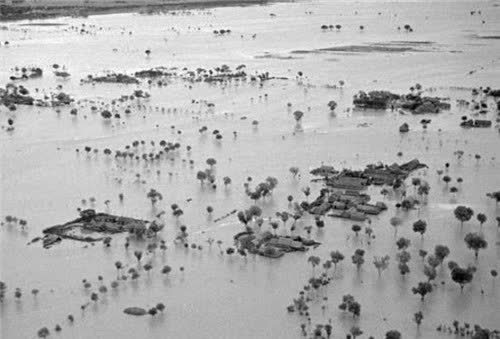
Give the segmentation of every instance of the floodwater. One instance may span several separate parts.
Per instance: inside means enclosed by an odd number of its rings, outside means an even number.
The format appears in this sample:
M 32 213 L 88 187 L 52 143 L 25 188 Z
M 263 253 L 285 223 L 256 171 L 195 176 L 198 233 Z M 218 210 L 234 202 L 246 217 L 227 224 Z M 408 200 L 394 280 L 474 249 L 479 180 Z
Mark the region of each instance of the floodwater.
M 390 329 L 400 330 L 405 338 L 432 338 L 453 337 L 434 330 L 440 324 L 459 320 L 495 329 L 500 322 L 500 282 L 491 279 L 490 269 L 499 269 L 500 237 L 495 219 L 500 215 L 500 208 L 485 193 L 500 189 L 500 135 L 496 127 L 466 130 L 459 128 L 460 117 L 472 112 L 455 104 L 456 99 L 470 100 L 473 86 L 500 87 L 500 29 L 500 7 L 493 2 L 379 3 L 334 2 L 325 0 L 194 11 L 176 15 L 123 14 L 46 20 L 63 26 L 22 26 L 17 22 L 1 23 L 0 41 L 9 40 L 10 46 L 0 46 L 0 83 L 7 84 L 13 67 L 34 65 L 44 68 L 44 77 L 22 83 L 27 89 L 51 92 L 59 85 L 78 100 L 110 101 L 140 88 L 151 92 L 151 98 L 141 102 L 147 109 L 134 109 L 130 115 L 108 123 L 90 109 L 90 102 L 59 109 L 20 106 L 15 113 L 0 107 L 0 122 L 5 126 L 8 117 L 15 117 L 15 131 L 0 130 L 1 170 L 0 216 L 12 215 L 29 220 L 25 232 L 9 224 L 1 227 L 0 279 L 8 285 L 6 300 L 0 304 L 0 338 L 32 338 L 43 325 L 49 327 L 53 337 L 68 338 L 300 338 L 300 317 L 285 310 L 313 274 L 306 257 L 313 254 L 324 258 L 336 248 L 346 255 L 329 286 L 323 288 L 312 309 L 312 325 L 332 320 L 334 337 L 343 337 L 354 324 L 377 339 Z M 250 175 L 257 183 L 272 175 L 280 181 L 271 199 L 259 203 L 266 217 L 288 208 L 287 195 L 305 199 L 300 189 L 310 185 L 315 195 L 322 186 L 310 182 L 309 170 L 324 163 L 340 167 L 360 168 L 375 161 L 402 162 L 417 158 L 430 167 L 412 174 L 431 183 L 428 203 L 409 213 L 395 210 L 395 200 L 386 200 L 389 210 L 371 219 L 376 238 L 369 246 L 364 236 L 353 237 L 350 222 L 326 217 L 326 228 L 311 233 L 323 245 L 306 253 L 293 253 L 276 260 L 257 257 L 221 256 L 215 244 L 210 248 L 205 241 L 210 237 L 223 240 L 223 248 L 232 246 L 232 236 L 243 228 L 234 215 L 217 223 L 212 220 L 233 210 L 247 208 L 253 203 L 244 193 L 243 183 Z M 149 254 L 142 262 L 152 261 L 154 269 L 133 282 L 128 280 L 82 312 L 79 306 L 88 302 L 90 293 L 83 288 L 84 277 L 97 287 L 99 274 L 107 285 L 116 277 L 114 262 L 119 259 L 128 267 L 135 267 L 134 248 L 144 248 L 146 244 L 134 241 L 128 251 L 123 247 L 125 235 L 114 237 L 110 248 L 67 241 L 46 251 L 40 244 L 25 245 L 46 227 L 75 218 L 82 199 L 96 198 L 95 209 L 149 220 L 163 208 L 167 225 L 161 234 L 170 248 L 164 253 Z M 81 84 L 79 79 L 108 70 L 128 72 L 159 66 L 194 69 L 218 67 L 224 63 L 233 69 L 244 63 L 250 73 L 267 71 L 272 76 L 289 78 L 271 80 L 263 84 L 235 83 L 224 86 L 173 81 L 168 86 Z M 419 123 L 423 116 L 402 115 L 396 112 L 363 112 L 348 110 L 357 90 L 386 89 L 402 93 L 418 82 L 431 94 L 450 98 L 452 110 L 425 117 L 433 120 L 425 132 Z M 410 289 L 425 278 L 417 251 L 422 248 L 432 251 L 436 244 L 445 244 L 451 249 L 450 260 L 478 266 L 473 282 L 462 291 L 450 278 L 446 265 L 438 271 L 437 286 L 424 303 Z M 102 155 L 102 148 L 121 149 L 135 140 L 164 140 L 182 143 L 183 148 L 174 160 L 152 164 L 117 162 Z M 489 217 L 481 229 L 489 245 L 476 262 L 463 241 L 465 233 L 480 230 L 475 217 L 461 228 L 452 213 L 457 204 L 464 204 Z M 389 219 L 398 214 L 404 221 L 397 234 L 412 239 L 410 274 L 403 279 L 397 270 L 395 238 Z M 374 43 L 412 47 L 407 52 L 358 50 L 359 52 L 317 51 L 332 47 L 367 46 Z M 196 180 L 196 171 L 205 169 L 208 156 L 216 159 L 217 190 L 207 189 Z M 128 306 L 151 307 L 162 301 L 167 307 L 162 316 L 134 318 L 121 312 Z M 179 223 L 187 225 L 191 242 L 204 244 L 203 251 L 187 250 L 172 243 Z M 348 292 L 363 305 L 359 319 L 342 314 L 337 305 Z M 449 162 L 448 176 L 465 179 L 456 195 L 451 194 L 435 172 Z M 389 253 L 390 267 L 379 278 L 371 258 Z M 356 248 L 366 249 L 366 263 L 359 273 L 349 259 Z M 430 225 L 423 241 L 410 227 L 421 217 Z M 50 74 L 53 63 L 64 65 L 72 77 L 64 81 Z M 154 210 L 145 195 L 150 188 L 158 189 L 164 197 Z M 170 215 L 170 204 L 176 202 L 185 212 L 179 221 Z M 297 130 L 292 114 L 297 108 L 305 112 L 301 130 Z M 92 34 L 80 34 L 67 28 L 85 23 Z M 101 149 L 97 156 L 74 152 L 87 146 Z M 425 317 L 418 331 L 412 315 L 421 309 Z M 167 263 L 174 269 L 169 278 L 164 278 L 159 269 Z M 322 24 L 341 24 L 343 29 L 321 32 Z M 380 187 L 368 189 L 373 201 L 381 200 Z M 297 233 L 315 221 L 307 217 L 299 221 Z M 230 36 L 214 36 L 213 29 L 232 29 Z M 412 130 L 402 137 L 397 129 L 405 121 Z M 288 167 L 299 166 L 302 177 L 293 179 Z M 331 100 L 339 102 L 335 114 L 331 114 L 326 104 Z M 487 118 L 496 120 L 495 104 L 491 101 Z M 216 104 L 212 110 L 191 100 L 204 100 Z M 225 176 L 232 177 L 232 185 L 225 189 L 220 180 Z M 415 29 L 410 34 L 396 28 L 407 23 Z M 224 138 L 217 142 L 210 133 L 217 128 Z M 16 286 L 24 292 L 20 301 L 13 298 Z M 207 205 L 214 206 L 213 219 L 207 218 Z M 460 161 L 452 154 L 459 149 L 466 153 Z M 198 129 L 206 124 L 210 132 L 201 136 Z M 73 325 L 66 321 L 68 313 L 76 316 Z M 78 107 L 78 116 L 69 115 L 71 107 Z M 36 298 L 30 294 L 32 287 L 41 290 Z M 328 297 L 324 312 L 321 308 L 323 295 Z M 331 88 L 341 80 L 345 81 L 343 88 Z M 59 334 L 52 330 L 56 324 L 63 326 Z M 471 15 L 470 10 L 481 10 L 482 15 Z M 194 159 L 193 166 L 181 159 Z M 146 184 L 137 181 L 136 172 Z

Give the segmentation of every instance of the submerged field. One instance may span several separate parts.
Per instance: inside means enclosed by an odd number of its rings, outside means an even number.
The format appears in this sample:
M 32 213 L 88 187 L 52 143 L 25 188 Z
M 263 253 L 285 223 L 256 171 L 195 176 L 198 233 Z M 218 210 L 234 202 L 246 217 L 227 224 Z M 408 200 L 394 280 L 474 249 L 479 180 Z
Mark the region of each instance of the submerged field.
M 500 7 L 493 2 L 427 3 L 351 3 L 322 0 L 248 7 L 230 7 L 148 15 L 124 14 L 0 23 L 0 88 L 14 82 L 51 107 L 16 105 L 15 110 L 0 106 L 0 218 L 0 280 L 8 286 L 0 306 L 0 338 L 34 338 L 45 325 L 53 338 L 130 338 L 163 336 L 177 338 L 302 338 L 301 324 L 306 324 L 307 337 L 313 337 L 316 324 L 332 324 L 332 337 L 344 338 L 354 325 L 364 332 L 359 338 L 383 338 L 388 330 L 399 330 L 405 338 L 452 338 L 456 335 L 435 330 L 441 323 L 451 327 L 454 320 L 492 329 L 500 328 L 500 283 L 490 272 L 500 268 L 499 205 L 485 194 L 500 190 L 500 158 L 497 97 L 472 94 L 475 87 L 500 89 Z M 321 215 L 325 227 L 317 228 L 314 216 L 307 212 L 297 220 L 293 234 L 312 238 L 321 245 L 273 259 L 251 254 L 227 254 L 226 248 L 235 248 L 233 236 L 246 229 L 235 213 L 256 204 L 262 210 L 263 224 L 259 229 L 256 219 L 248 223 L 258 232 L 273 231 L 268 217 L 280 222 L 276 234 L 291 234 L 292 218 L 284 225 L 275 212 L 296 212 L 287 199 L 312 202 L 325 185 L 312 181 L 311 169 L 324 165 L 360 170 L 370 163 L 404 163 L 414 158 L 428 166 L 411 173 L 404 188 L 373 186 L 366 188 L 372 203 L 383 201 L 389 208 L 363 223 Z M 78 218 L 78 208 L 162 223 L 164 227 L 156 237 L 141 239 L 125 233 L 113 234 L 110 245 L 65 240 L 45 250 L 41 241 L 28 244 L 46 228 Z M 354 110 L 353 97 L 358 91 L 385 90 L 404 95 L 417 83 L 422 85 L 422 95 L 445 98 L 452 108 L 433 114 L 415 115 L 405 110 Z M 343 253 L 346 259 L 328 271 L 329 283 L 308 294 L 311 320 L 286 310 L 310 279 L 324 272 L 323 264 L 335 249 Z M 419 250 L 426 249 L 431 255 L 436 245 L 446 245 L 451 253 L 437 268 L 432 290 L 423 301 L 411 289 L 427 279 Z M 139 78 L 131 84 L 98 82 L 94 79 L 112 72 L 128 74 L 164 66 L 161 87 L 157 79 Z M 223 65 L 246 72 L 246 80 L 194 81 L 196 75 Z M 450 277 L 449 261 L 477 267 L 473 280 L 462 289 Z M 279 180 L 271 194 L 254 202 L 245 192 L 244 182 L 252 189 L 269 176 Z M 402 276 L 398 267 L 396 241 L 401 237 L 411 239 L 409 273 Z M 468 232 L 479 232 L 489 244 L 476 259 L 463 240 Z M 167 308 L 157 316 L 133 317 L 122 312 L 128 307 L 150 308 L 161 302 Z M 345 294 L 352 294 L 362 307 L 359 318 L 337 308 Z M 453 212 L 459 204 L 472 208 L 476 214 L 461 227 Z M 492 120 L 490 128 L 460 128 L 462 117 Z M 21 67 L 40 67 L 44 75 L 25 80 L 10 80 L 22 74 Z M 395 206 L 403 197 L 417 196 L 420 203 L 409 211 Z M 379 276 L 372 257 L 390 255 L 389 267 Z M 365 262 L 358 270 L 350 258 L 357 248 L 365 250 Z M 413 177 L 430 184 L 428 197 L 418 196 Z M 67 93 L 73 101 L 53 108 L 52 94 Z M 217 188 L 197 179 L 197 173 L 208 168 Z M 420 218 L 428 223 L 423 238 L 411 226 Z M 27 220 L 27 226 L 4 221 L 8 215 Z M 153 204 L 147 194 L 153 188 L 163 196 Z M 123 264 L 117 288 L 110 287 L 117 278 L 116 260 Z M 420 310 L 425 318 L 418 328 L 412 318 Z M 132 158 L 115 157 L 116 151 L 135 153 Z M 161 154 L 157 160 L 142 160 L 142 154 Z M 322 263 L 313 269 L 309 257 L 318 256 Z M 181 146 L 165 152 L 162 141 Z M 184 214 L 172 215 L 171 204 L 177 204 Z M 475 216 L 480 212 L 488 218 L 482 227 Z M 396 232 L 390 221 L 394 216 L 402 222 Z M 472 106 L 483 101 L 486 106 L 481 114 Z M 368 242 L 365 228 L 370 226 L 375 237 Z M 358 236 L 351 230 L 353 223 L 363 227 Z M 164 239 L 167 249 L 150 249 Z M 185 224 L 189 236 L 176 239 Z M 144 251 L 139 266 L 133 252 Z M 409 124 L 409 133 L 398 132 L 403 123 Z M 131 280 L 130 268 L 135 268 L 140 277 Z M 304 116 L 297 123 L 293 112 L 302 111 Z M 333 99 L 338 105 L 332 112 L 327 104 Z M 166 275 L 161 272 L 166 264 L 173 270 Z M 424 130 L 421 119 L 432 119 Z M 206 158 L 214 158 L 217 164 L 209 166 Z M 298 167 L 299 175 L 293 175 L 289 168 Z M 231 177 L 231 184 L 223 184 L 223 177 Z M 307 198 L 303 192 L 307 186 L 312 190 Z M 99 295 L 97 302 L 91 300 L 92 292 Z M 147 272 L 142 266 L 149 263 L 153 268 Z M 83 278 L 92 284 L 85 289 Z

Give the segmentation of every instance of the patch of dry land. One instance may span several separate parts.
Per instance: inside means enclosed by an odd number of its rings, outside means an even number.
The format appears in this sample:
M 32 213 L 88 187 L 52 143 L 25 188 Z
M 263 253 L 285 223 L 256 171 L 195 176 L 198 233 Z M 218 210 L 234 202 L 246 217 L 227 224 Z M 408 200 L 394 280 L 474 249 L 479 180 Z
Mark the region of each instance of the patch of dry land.
M 159 0 L 99 0 L 95 1 L 85 0 L 64 0 L 60 1 L 46 0 L 0 0 L 0 19 L 5 20 L 37 19 L 64 16 L 86 16 L 94 14 L 104 14 L 124 12 L 132 12 L 136 11 L 152 13 L 156 11 L 186 9 L 203 8 L 260 4 L 264 4 L 268 0 Z
M 234 1 L 51 1 L 4 4 L 2 18 L 55 18 L 0 22 L 0 339 L 46 338 L 309 339 L 500 339 L 500 39 L 500 9 L 489 2 L 296 0 L 286 2 Z M 70 17 L 108 11 L 113 14 Z

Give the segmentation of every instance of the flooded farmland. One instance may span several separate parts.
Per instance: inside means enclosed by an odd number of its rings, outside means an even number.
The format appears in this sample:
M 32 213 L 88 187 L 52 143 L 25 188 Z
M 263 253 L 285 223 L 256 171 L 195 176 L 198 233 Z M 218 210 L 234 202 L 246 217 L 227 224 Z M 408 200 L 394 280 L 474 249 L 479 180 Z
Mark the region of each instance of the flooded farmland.
M 500 156 L 499 109 L 500 91 L 500 5 L 495 2 L 338 2 L 314 0 L 306 1 L 109 14 L 0 22 L 0 251 L 0 337 L 5 338 L 236 338 L 398 338 L 396 331 L 404 338 L 499 338 L 500 283 L 496 277 L 500 260 Z

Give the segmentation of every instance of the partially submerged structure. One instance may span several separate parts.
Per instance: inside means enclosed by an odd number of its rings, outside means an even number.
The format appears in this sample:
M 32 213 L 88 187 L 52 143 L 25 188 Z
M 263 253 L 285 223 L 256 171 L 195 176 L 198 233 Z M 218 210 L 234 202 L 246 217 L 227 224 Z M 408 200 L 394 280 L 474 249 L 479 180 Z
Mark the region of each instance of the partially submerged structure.
M 238 233 L 233 237 L 239 249 L 263 256 L 273 258 L 278 258 L 289 252 L 300 251 L 306 251 L 307 247 L 314 246 L 321 244 L 315 241 L 298 236 L 281 236 L 275 235 L 267 231 L 258 233 L 246 231 Z
M 110 83 L 133 84 L 138 84 L 144 81 L 150 84 L 155 84 L 159 86 L 167 85 L 172 79 L 183 80 L 192 83 L 198 82 L 217 83 L 224 83 L 234 81 L 239 81 L 262 82 L 278 78 L 272 77 L 266 72 L 255 74 L 248 74 L 245 70 L 246 65 L 240 65 L 233 70 L 227 65 L 222 65 L 211 69 L 197 68 L 193 70 L 185 68 L 181 70 L 176 67 L 158 67 L 137 71 L 133 74 L 115 73 L 109 73 L 102 75 L 87 75 L 86 78 L 79 80 L 83 83 Z
M 421 168 L 428 167 L 424 164 L 420 163 L 416 158 L 406 163 L 399 165 L 395 163 L 391 165 L 386 165 L 381 163 L 377 164 L 370 164 L 366 166 L 364 170 L 356 170 L 344 169 L 341 171 L 335 171 L 332 167 L 328 167 L 328 171 L 324 171 L 325 166 L 312 170 L 310 174 L 322 176 L 327 186 L 333 188 L 338 189 L 359 191 L 365 189 L 370 185 L 393 185 L 395 182 L 405 180 L 411 172 Z
M 10 81 L 23 80 L 32 79 L 42 77 L 43 73 L 42 69 L 38 67 L 22 67 L 20 70 L 20 74 L 18 74 L 10 76 Z
M 492 122 L 491 120 L 475 119 L 468 119 L 470 120 L 465 120 L 461 122 L 460 126 L 466 128 L 488 128 L 492 126 Z
M 449 110 L 451 106 L 448 102 L 445 102 L 443 98 L 422 96 L 421 92 L 411 93 L 404 95 L 395 94 L 388 91 L 373 91 L 367 92 L 361 91 L 353 97 L 353 103 L 356 108 L 367 109 L 375 109 L 400 108 L 411 112 L 417 114 L 438 113 L 442 110 Z
M 69 239 L 86 242 L 94 242 L 103 240 L 113 234 L 125 232 L 134 233 L 145 233 L 150 222 L 148 221 L 102 213 L 97 213 L 92 209 L 88 209 L 80 212 L 80 217 L 61 225 L 56 225 L 43 230 L 44 235 L 43 240 L 43 244 L 44 248 L 48 248 L 64 239 Z
M 488 193 L 485 195 L 488 197 L 495 200 L 497 203 L 500 202 L 500 190 L 498 191 L 496 191 Z
M 408 177 L 411 172 L 427 166 L 416 159 L 400 165 L 395 163 L 391 165 L 377 164 L 371 164 L 366 166 L 364 170 L 353 170 L 345 169 L 341 171 L 336 171 L 332 168 L 323 166 L 319 169 L 312 170 L 311 173 L 323 176 L 326 188 L 322 189 L 319 196 L 312 202 L 308 205 L 308 212 L 315 215 L 325 215 L 357 221 L 365 221 L 369 215 L 377 215 L 388 208 L 383 202 L 369 203 L 371 199 L 369 195 L 361 192 L 371 185 L 385 185 L 398 186 Z
M 17 105 L 24 105 L 31 106 L 35 105 L 41 107 L 53 107 L 66 105 L 70 105 L 74 100 L 71 96 L 61 91 L 55 93 L 51 93 L 50 97 L 46 96 L 42 99 L 36 99 L 30 95 L 29 91 L 23 86 L 10 83 L 3 88 L 0 88 L 0 105 L 3 105 L 7 107 L 11 110 L 15 110 Z
M 370 196 L 357 191 L 345 190 L 346 191 L 336 190 L 332 192 L 327 188 L 321 191 L 321 193 L 316 200 L 311 203 L 308 212 L 314 215 L 327 215 L 331 217 L 335 217 L 348 219 L 356 221 L 364 221 L 368 219 L 368 215 L 377 215 L 388 208 L 383 202 L 378 202 L 374 204 L 369 204 Z
M 34 98 L 28 95 L 29 94 L 27 90 L 25 90 L 23 86 L 17 86 L 13 84 L 7 84 L 5 88 L 0 88 L 0 104 L 8 107 L 12 105 L 33 105 L 35 100 Z

